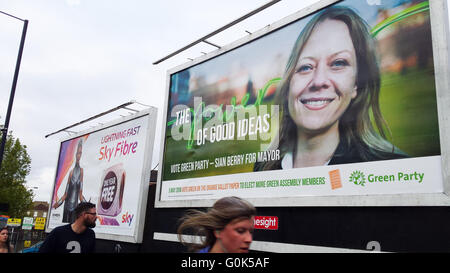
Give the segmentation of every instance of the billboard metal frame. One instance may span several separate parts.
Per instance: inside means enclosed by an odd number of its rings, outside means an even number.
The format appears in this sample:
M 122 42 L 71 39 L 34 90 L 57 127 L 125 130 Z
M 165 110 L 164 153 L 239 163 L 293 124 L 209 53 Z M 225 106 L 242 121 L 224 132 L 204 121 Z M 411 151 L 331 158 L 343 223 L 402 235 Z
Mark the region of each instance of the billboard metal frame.
M 113 121 L 106 123 L 61 139 L 60 143 L 65 141 L 96 132 L 142 117 L 148 116 L 148 126 L 146 134 L 145 145 L 147 148 L 145 152 L 140 184 L 139 183 L 140 191 L 139 189 L 138 205 L 136 218 L 137 224 L 133 236 L 120 235 L 103 233 L 96 232 L 96 238 L 101 239 L 127 242 L 134 243 L 142 243 L 143 239 L 143 235 L 149 185 L 151 171 L 151 167 L 154 143 L 156 122 L 157 118 L 157 108 L 153 107 L 150 107 L 139 112 L 128 116 L 113 120 Z M 54 229 L 49 228 L 50 221 L 46 221 L 46 227 L 45 232 L 50 232 Z M 57 169 L 56 167 L 54 181 L 56 180 L 57 173 Z M 48 214 L 50 217 L 51 209 L 51 205 L 49 208 Z M 55 184 L 54 183 L 52 194 L 55 189 Z M 58 155 L 60 154 L 61 145 L 60 145 Z
M 450 103 L 450 72 L 449 37 L 448 7 L 446 0 L 434 0 L 429 2 L 432 37 L 432 43 L 436 85 L 436 92 L 439 128 L 443 184 L 444 191 L 440 193 L 418 194 L 398 194 L 327 196 L 290 197 L 276 198 L 248 198 L 254 205 L 260 207 L 313 206 L 317 207 L 326 206 L 450 206 L 450 143 L 445 140 L 450 139 L 450 122 L 448 118 L 450 111 L 448 107 Z M 172 74 L 209 60 L 258 39 L 291 23 L 329 6 L 342 1 L 343 0 L 323 0 L 267 26 L 262 29 L 217 50 L 194 60 L 171 69 L 167 72 L 164 110 L 161 130 L 164 132 L 161 138 L 160 147 L 160 161 L 161 165 L 164 158 L 165 136 L 165 124 L 167 124 L 167 109 L 169 101 L 170 83 L 170 78 Z M 159 208 L 180 207 L 211 207 L 215 199 L 193 200 L 179 200 L 161 201 L 162 172 L 161 169 L 158 173 L 158 178 L 155 207 Z

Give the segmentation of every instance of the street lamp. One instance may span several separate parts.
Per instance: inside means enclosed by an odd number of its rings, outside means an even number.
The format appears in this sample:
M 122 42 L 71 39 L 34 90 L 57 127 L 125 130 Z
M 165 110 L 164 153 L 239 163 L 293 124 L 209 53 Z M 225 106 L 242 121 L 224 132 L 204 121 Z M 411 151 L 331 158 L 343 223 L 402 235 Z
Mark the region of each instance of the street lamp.
M 10 95 L 8 107 L 6 116 L 5 123 L 1 129 L 2 134 L 2 138 L 0 148 L 0 169 L 2 164 L 4 152 L 7 136 L 11 114 L 15 93 L 20 66 L 24 45 L 27 29 L 28 24 L 28 20 L 25 20 L 4 12 L 0 10 L 0 13 L 21 21 L 24 22 L 19 51 L 16 64 L 14 76 Z

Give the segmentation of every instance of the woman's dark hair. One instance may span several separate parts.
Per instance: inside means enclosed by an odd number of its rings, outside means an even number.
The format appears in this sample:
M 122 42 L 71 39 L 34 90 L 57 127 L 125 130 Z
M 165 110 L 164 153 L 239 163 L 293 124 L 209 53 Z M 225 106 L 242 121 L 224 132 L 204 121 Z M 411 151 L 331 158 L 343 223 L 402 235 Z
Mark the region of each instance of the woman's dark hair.
M 96 207 L 95 204 L 88 202 L 82 202 L 78 204 L 74 211 L 77 219 L 82 215 L 82 213 L 89 211 L 91 208 L 95 208 Z
M 12 252 L 12 251 L 10 243 L 10 238 L 8 234 L 8 237 L 5 243 L 5 247 L 7 248 L 8 253 Z M 4 227 L 0 229 L 0 232 L 4 230 L 7 230 L 9 232 L 7 227 Z

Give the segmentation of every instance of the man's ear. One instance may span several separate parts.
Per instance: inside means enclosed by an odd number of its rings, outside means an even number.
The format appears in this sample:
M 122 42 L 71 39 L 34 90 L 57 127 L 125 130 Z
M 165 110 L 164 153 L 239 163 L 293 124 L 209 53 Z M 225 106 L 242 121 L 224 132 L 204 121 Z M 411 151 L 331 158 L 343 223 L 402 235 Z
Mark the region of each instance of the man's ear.
M 216 238 L 219 238 L 220 234 L 220 230 L 215 230 L 214 233 Z

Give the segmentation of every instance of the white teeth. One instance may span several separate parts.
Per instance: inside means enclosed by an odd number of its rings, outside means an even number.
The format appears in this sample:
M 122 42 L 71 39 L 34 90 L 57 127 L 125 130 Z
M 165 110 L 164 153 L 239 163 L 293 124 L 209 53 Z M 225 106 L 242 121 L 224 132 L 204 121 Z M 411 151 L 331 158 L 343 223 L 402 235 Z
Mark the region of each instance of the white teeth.
M 315 106 L 320 106 L 325 104 L 328 103 L 328 100 L 322 100 L 320 101 L 303 101 L 303 103 L 308 105 Z

